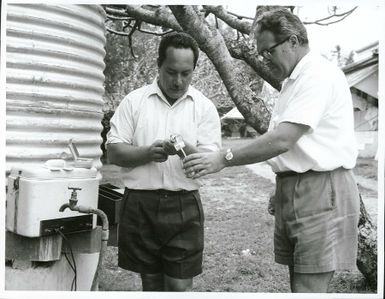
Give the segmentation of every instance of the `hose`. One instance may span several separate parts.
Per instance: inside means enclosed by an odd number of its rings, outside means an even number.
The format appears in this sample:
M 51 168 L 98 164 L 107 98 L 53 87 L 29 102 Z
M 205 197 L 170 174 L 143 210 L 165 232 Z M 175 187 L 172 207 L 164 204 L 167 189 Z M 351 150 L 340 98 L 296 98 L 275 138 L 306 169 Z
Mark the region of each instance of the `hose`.
M 103 263 L 104 255 L 107 249 L 107 245 L 109 237 L 109 226 L 108 219 L 105 213 L 102 211 L 98 209 L 92 209 L 92 214 L 96 214 L 97 215 L 101 218 L 102 222 L 101 244 L 101 248 L 98 262 L 91 288 L 91 291 L 98 291 L 98 274 L 101 269 L 102 269 L 103 265 Z
M 91 287 L 91 291 L 98 291 L 98 273 L 102 268 L 104 255 L 107 248 L 107 244 L 109 237 L 109 224 L 107 215 L 101 210 L 83 206 L 79 205 L 74 205 L 64 204 L 60 209 L 62 212 L 67 206 L 70 210 L 77 211 L 80 213 L 91 214 L 95 214 L 101 218 L 102 224 L 101 243 L 101 247 L 97 266 L 92 283 Z

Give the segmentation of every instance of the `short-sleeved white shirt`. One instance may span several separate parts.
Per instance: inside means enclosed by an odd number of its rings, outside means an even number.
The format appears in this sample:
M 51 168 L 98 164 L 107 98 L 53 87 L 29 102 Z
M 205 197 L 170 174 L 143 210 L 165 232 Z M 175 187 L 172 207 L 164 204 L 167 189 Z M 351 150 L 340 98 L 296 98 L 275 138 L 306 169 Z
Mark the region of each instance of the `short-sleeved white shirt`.
M 220 149 L 221 145 L 220 118 L 214 104 L 194 87 L 190 86 L 185 94 L 171 106 L 164 96 L 155 80 L 152 84 L 133 91 L 123 99 L 110 121 L 111 128 L 107 136 L 107 143 L 125 143 L 136 146 L 148 146 L 157 140 L 169 139 L 171 134 L 180 134 L 185 141 L 199 148 L 203 148 L 210 151 L 216 151 Z M 156 189 L 179 190 L 197 190 L 201 185 L 200 180 L 187 179 L 182 168 L 182 162 L 178 155 L 168 156 L 168 161 L 161 163 L 153 162 L 130 168 L 121 167 L 122 178 L 126 188 L 135 189 L 152 190 Z
M 298 63 L 289 77 L 284 82 L 278 99 L 273 110 L 269 130 L 274 130 L 282 121 L 307 125 L 311 128 L 302 136 L 291 150 L 267 161 L 275 172 L 291 171 L 304 172 L 309 170 L 326 171 L 342 167 L 349 169 L 354 168 L 358 152 L 355 139 L 353 110 L 351 94 L 345 76 L 339 68 L 324 58 L 309 51 Z

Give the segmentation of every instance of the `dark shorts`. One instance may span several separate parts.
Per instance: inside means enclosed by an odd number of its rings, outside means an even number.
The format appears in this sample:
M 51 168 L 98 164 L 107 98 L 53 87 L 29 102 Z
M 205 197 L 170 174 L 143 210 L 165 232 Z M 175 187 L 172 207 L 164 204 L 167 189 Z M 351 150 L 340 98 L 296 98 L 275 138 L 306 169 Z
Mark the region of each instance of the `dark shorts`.
M 275 223 L 274 244 L 275 258 L 276 262 L 294 267 L 294 271 L 298 273 L 319 273 L 340 270 L 348 270 L 355 269 L 356 265 L 359 209 L 359 195 L 356 183 L 351 170 L 340 168 L 329 172 L 310 172 L 302 174 L 285 176 L 281 177 L 277 176 L 275 201 L 274 205 L 275 211 Z
M 202 259 L 204 240 L 203 230 L 204 217 L 199 191 L 172 192 L 139 190 L 131 190 L 125 189 L 119 226 L 119 244 L 118 265 L 122 268 L 144 274 L 164 273 L 170 277 L 182 279 L 191 278 L 202 272 Z

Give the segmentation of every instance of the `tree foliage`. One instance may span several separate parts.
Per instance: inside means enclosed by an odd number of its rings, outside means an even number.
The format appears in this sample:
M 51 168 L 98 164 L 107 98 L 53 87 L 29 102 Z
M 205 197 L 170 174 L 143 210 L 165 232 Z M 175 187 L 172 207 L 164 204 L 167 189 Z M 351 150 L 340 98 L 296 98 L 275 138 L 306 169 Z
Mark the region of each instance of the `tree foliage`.
M 106 65 L 105 72 L 105 111 L 114 110 L 126 94 L 133 90 L 150 83 L 157 77 L 157 66 L 156 61 L 158 44 L 161 37 L 137 31 L 133 34 L 134 43 L 130 42 L 129 39 L 107 31 L 106 56 L 105 61 Z M 203 92 L 208 98 L 212 100 L 221 114 L 225 113 L 234 106 L 221 78 L 205 53 L 201 52 L 193 78 L 192 84 L 199 90 Z M 236 67 L 244 70 L 244 74 L 239 78 L 240 82 L 247 84 L 257 91 L 261 90 L 263 82 L 258 76 L 255 76 L 255 72 L 243 62 L 238 61 Z
M 282 78 L 273 73 L 265 64 L 257 59 L 253 33 L 253 19 L 237 15 L 227 11 L 221 6 L 215 6 L 205 5 L 201 6 L 181 5 L 166 6 L 158 5 L 144 5 L 140 6 L 128 5 L 104 5 L 107 16 L 107 27 L 109 32 L 121 36 L 125 36 L 132 56 L 139 55 L 146 52 L 136 49 L 135 33 L 140 32 L 157 36 L 161 36 L 171 31 L 184 31 L 190 33 L 197 41 L 201 49 L 207 56 L 215 68 L 220 78 L 216 77 L 209 81 L 201 81 L 202 83 L 213 82 L 215 86 L 222 81 L 227 90 L 228 94 L 248 123 L 256 129 L 259 133 L 263 133 L 267 130 L 270 113 L 268 99 L 260 98 L 260 93 L 263 79 L 279 91 Z M 330 16 L 313 21 L 321 25 L 338 22 L 353 12 L 355 8 L 341 14 L 336 7 L 332 7 Z M 261 6 L 256 8 L 256 18 L 264 11 L 278 8 L 275 6 Z M 220 101 L 214 99 L 214 103 L 228 102 L 228 96 L 221 90 Z M 204 87 L 210 91 L 208 95 L 210 97 L 218 93 L 218 88 L 214 94 L 207 83 Z M 285 7 L 293 11 L 293 6 Z M 203 61 L 202 65 L 207 65 L 207 61 Z
M 105 62 L 106 66 L 105 71 L 105 102 L 107 105 L 106 110 L 114 110 L 125 95 L 131 91 L 151 82 L 151 78 L 155 77 L 157 69 L 156 62 L 156 57 L 157 38 L 151 35 L 139 33 L 134 33 L 135 43 L 131 46 L 128 39 L 112 33 L 107 33 L 106 52 Z M 134 58 L 132 51 L 138 54 Z

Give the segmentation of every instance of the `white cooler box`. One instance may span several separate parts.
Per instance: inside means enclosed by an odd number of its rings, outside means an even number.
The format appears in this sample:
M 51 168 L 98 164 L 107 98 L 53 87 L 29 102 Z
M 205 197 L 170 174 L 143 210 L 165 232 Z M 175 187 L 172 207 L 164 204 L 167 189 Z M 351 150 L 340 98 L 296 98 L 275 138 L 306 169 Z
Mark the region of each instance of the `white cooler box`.
M 63 204 L 68 203 L 72 192 L 71 188 L 82 188 L 76 192 L 78 201 L 76 205 L 80 205 L 93 208 L 97 208 L 98 200 L 98 189 L 100 177 L 96 168 L 51 167 L 47 167 L 43 166 L 28 167 L 16 169 L 12 169 L 8 179 L 8 183 L 6 209 L 6 229 L 17 234 L 28 237 L 37 237 L 52 234 L 59 229 L 64 233 L 90 230 L 96 227 L 96 215 L 83 214 L 66 208 L 64 212 L 60 212 L 59 209 Z

